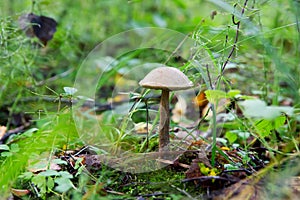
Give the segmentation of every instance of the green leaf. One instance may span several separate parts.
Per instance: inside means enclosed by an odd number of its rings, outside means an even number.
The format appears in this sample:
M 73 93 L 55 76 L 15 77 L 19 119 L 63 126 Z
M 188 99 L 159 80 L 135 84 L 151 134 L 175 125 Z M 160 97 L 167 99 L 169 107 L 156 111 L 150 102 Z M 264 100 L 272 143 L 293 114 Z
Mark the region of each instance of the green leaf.
M 62 178 L 66 178 L 70 179 L 73 178 L 73 175 L 66 171 L 60 171 L 59 174 Z
M 279 116 L 283 113 L 285 113 L 289 115 L 292 115 L 293 113 L 293 109 L 292 107 L 274 106 L 267 106 L 265 102 L 261 100 L 257 99 L 252 99 L 254 100 L 246 100 L 238 104 L 242 107 L 243 113 L 247 118 L 251 118 L 270 119 L 274 119 Z
M 54 181 L 52 177 L 48 177 L 46 181 L 48 181 L 46 183 L 48 190 L 52 190 L 53 189 L 55 184 L 54 185 Z
M 65 87 L 63 88 L 65 92 L 67 95 L 71 95 L 71 96 L 75 94 L 78 90 L 76 88 L 70 87 Z
M 210 169 L 203 164 L 204 163 L 199 163 L 198 166 L 199 164 L 200 172 L 204 175 L 208 175 L 208 174 L 210 170 Z
M 239 166 L 231 165 L 233 164 L 224 164 L 224 168 L 227 170 L 232 170 L 239 169 Z
M 39 175 L 47 177 L 52 176 L 59 176 L 60 175 L 57 171 L 53 170 L 49 170 L 51 169 L 47 170 L 43 172 L 39 173 Z
M 26 180 L 29 180 L 35 175 L 31 172 L 26 172 L 22 173 L 20 176 L 19 174 L 19 178 Z
M 31 181 L 32 181 L 33 185 L 34 184 L 39 188 L 41 193 L 44 194 L 45 194 L 47 190 L 46 189 L 46 177 L 38 175 L 34 177 L 33 177 Z
M 232 98 L 235 97 L 235 96 L 240 94 L 242 92 L 239 90 L 231 90 L 227 92 L 227 95 Z
M 217 142 L 222 144 L 222 145 L 226 146 L 227 142 L 228 141 L 224 138 L 217 137 L 216 140 Z
M 59 159 L 53 159 L 51 162 L 55 164 L 67 165 L 67 162 L 63 160 Z
M 230 144 L 234 143 L 237 139 L 238 138 L 236 133 L 231 131 L 227 131 L 229 132 L 226 132 L 225 136 L 228 140 Z
M 268 136 L 271 132 L 273 128 L 272 123 L 271 121 L 266 119 L 264 119 L 257 121 L 255 124 L 255 126 L 257 130 L 260 134 L 263 138 L 264 137 Z
M 78 169 L 80 167 L 83 160 L 83 158 L 78 158 L 80 159 L 76 159 L 78 160 L 76 161 L 74 169 Z
M 285 124 L 286 118 L 286 116 L 280 116 L 273 120 L 264 119 L 260 120 L 258 120 L 255 124 L 255 126 L 258 132 L 264 137 L 269 135 L 272 131 L 281 127 Z
M 10 149 L 8 145 L 2 144 L 0 146 L 0 150 L 2 150 L 9 151 Z
M 25 135 L 29 137 L 32 136 L 33 133 L 39 130 L 39 129 L 36 128 L 32 128 L 28 130 L 23 133 L 22 135 Z
M 9 157 L 13 155 L 11 152 L 2 152 L 1 155 L 3 157 Z
M 55 190 L 58 192 L 62 193 L 66 192 L 73 187 L 74 189 L 75 187 L 70 180 L 71 179 L 60 177 L 62 178 L 59 178 L 55 179 L 55 183 L 56 183 L 59 185 L 55 187 Z
M 82 172 L 85 168 L 85 166 L 83 165 L 77 169 L 77 173 L 75 174 L 75 178 L 76 177 L 82 173 Z
M 241 139 L 245 140 L 250 137 L 250 133 L 248 132 L 239 131 L 238 134 L 238 135 Z
M 285 124 L 286 118 L 287 117 L 283 115 L 278 117 L 274 120 L 274 128 L 277 129 L 281 127 Z
M 206 97 L 210 103 L 214 103 L 214 104 L 218 101 L 223 98 L 226 98 L 227 96 L 226 92 L 225 92 L 221 90 L 207 90 L 205 91 Z
M 12 143 L 14 144 L 11 144 L 10 148 L 12 153 L 20 152 L 19 151 L 20 149 L 18 144 Z

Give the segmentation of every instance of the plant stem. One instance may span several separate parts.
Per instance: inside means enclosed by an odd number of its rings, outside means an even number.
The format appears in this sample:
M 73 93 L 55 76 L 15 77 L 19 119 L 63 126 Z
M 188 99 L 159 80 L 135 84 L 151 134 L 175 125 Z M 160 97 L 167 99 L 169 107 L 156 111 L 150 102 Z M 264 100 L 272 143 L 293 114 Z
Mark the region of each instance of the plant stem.
M 211 105 L 211 109 L 213 114 L 212 120 L 213 120 L 212 136 L 213 138 L 212 147 L 211 164 L 214 168 L 215 164 L 216 148 L 216 142 L 217 134 L 217 130 L 216 113 L 216 109 L 215 109 L 218 104 L 218 103 Z
M 233 46 L 226 60 L 222 66 L 221 71 L 223 73 L 225 69 L 227 64 L 229 63 L 230 59 L 231 58 L 233 54 L 236 49 L 239 36 L 240 28 L 241 21 L 235 22 L 235 19 L 233 14 L 232 16 L 232 20 L 234 25 L 236 25 L 236 33 Z M 246 5 L 247 7 L 248 0 L 245 0 L 243 7 L 242 6 L 241 17 L 242 17 L 245 11 Z

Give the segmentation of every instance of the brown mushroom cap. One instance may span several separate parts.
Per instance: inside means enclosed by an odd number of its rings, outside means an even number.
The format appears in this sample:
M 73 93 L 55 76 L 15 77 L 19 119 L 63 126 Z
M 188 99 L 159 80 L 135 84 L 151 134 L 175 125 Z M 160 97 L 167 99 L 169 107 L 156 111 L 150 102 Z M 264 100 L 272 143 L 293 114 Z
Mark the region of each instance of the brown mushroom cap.
M 156 89 L 166 90 L 173 91 L 187 89 L 193 87 L 193 83 L 189 80 L 187 76 L 184 74 L 178 69 L 177 68 L 164 66 L 165 67 L 160 67 L 155 69 L 151 71 L 139 82 L 140 86 L 147 88 Z

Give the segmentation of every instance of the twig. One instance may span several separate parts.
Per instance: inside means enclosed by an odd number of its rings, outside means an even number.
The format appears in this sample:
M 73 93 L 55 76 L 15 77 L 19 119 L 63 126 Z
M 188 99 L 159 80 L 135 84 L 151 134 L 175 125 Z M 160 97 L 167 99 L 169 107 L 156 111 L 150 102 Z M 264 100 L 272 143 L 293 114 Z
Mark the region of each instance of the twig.
M 226 170 L 222 171 L 222 175 L 224 173 L 239 172 L 246 172 L 248 176 L 249 175 L 253 174 L 253 172 L 249 170 L 244 168 L 242 168 L 238 169 Z
M 72 68 L 60 74 L 58 74 L 54 76 L 49 78 L 49 79 L 41 81 L 36 84 L 36 86 L 40 86 L 46 84 L 44 83 L 52 82 L 60 78 L 66 77 L 67 75 L 71 74 L 74 70 L 74 68 Z
M 82 153 L 84 151 L 90 148 L 88 147 L 90 146 L 84 146 L 84 147 L 80 149 L 77 153 L 74 154 L 75 157 Z
M 91 100 L 87 100 L 81 104 L 80 105 L 84 107 L 95 108 L 95 111 L 98 112 L 109 110 L 113 109 L 113 105 L 117 105 L 123 103 L 128 102 L 127 100 L 125 101 L 115 102 L 111 103 L 103 104 L 98 103 Z M 53 102 L 53 103 L 57 101 L 58 101 L 58 97 L 52 97 L 46 96 L 38 97 L 34 96 L 32 97 L 25 97 L 21 99 L 20 98 L 20 102 L 33 102 L 38 101 Z M 71 104 L 77 104 L 81 102 L 81 100 L 72 99 L 70 102 L 70 98 L 63 98 L 63 97 L 59 100 L 61 104 L 62 103 L 67 104 L 71 106 Z
M 208 115 L 210 110 L 212 109 L 211 108 L 207 109 L 207 110 L 204 116 L 201 117 L 200 115 L 201 118 L 199 122 L 198 121 L 197 129 L 199 130 L 202 122 L 203 122 Z
M 5 140 L 7 140 L 11 135 L 21 133 L 19 132 L 25 131 L 23 130 L 31 125 L 31 124 L 32 123 L 29 122 L 25 123 L 25 124 L 18 127 L 14 129 L 7 131 L 0 140 L 0 144 L 3 144 Z
M 229 62 L 229 61 L 233 54 L 236 49 L 237 44 L 240 30 L 240 26 L 241 22 L 240 19 L 237 23 L 235 20 L 235 18 L 233 14 L 232 16 L 232 20 L 233 24 L 237 26 L 236 29 L 236 33 L 234 43 L 232 48 L 228 56 L 221 69 L 221 71 L 222 75 L 224 71 L 226 67 L 226 66 Z M 242 17 L 245 11 L 246 5 L 247 7 L 248 0 L 245 0 L 241 13 L 241 15 Z M 234 6 L 235 9 L 236 5 L 236 3 Z
M 188 35 L 186 35 L 183 40 L 179 43 L 175 50 L 171 53 L 164 63 L 165 65 L 172 57 L 173 56 L 174 56 L 182 46 L 187 38 L 188 38 Z
M 235 22 L 235 18 L 233 14 L 232 16 L 232 20 L 233 24 L 238 26 L 240 22 L 241 21 Z M 235 4 L 234 6 L 234 10 L 236 8 L 237 4 Z
M 208 67 L 208 64 L 206 64 L 206 67 L 205 65 L 207 73 L 209 81 L 210 87 L 210 89 L 214 89 L 214 86 L 213 86 L 210 74 Z
M 174 185 L 171 184 L 170 186 L 174 188 L 180 192 L 184 194 L 189 198 L 194 200 L 196 198 L 194 198 L 188 193 L 186 191 L 179 188 Z
M 200 176 L 202 177 L 197 177 L 184 179 L 180 182 L 183 182 L 181 183 L 188 182 L 192 181 L 197 180 L 201 182 L 207 181 L 210 180 L 217 180 L 228 181 L 234 183 L 237 181 L 226 178 L 218 176 Z
M 181 163 L 177 162 L 179 163 L 175 163 L 174 161 L 163 159 L 159 158 L 161 159 L 157 159 L 157 161 L 165 164 L 172 165 L 177 165 L 183 168 L 189 169 L 191 167 L 189 165 Z
M 169 193 L 158 192 L 155 192 L 150 194 L 145 194 L 139 195 L 142 197 L 153 197 L 158 196 L 169 195 Z
M 111 190 L 106 190 L 108 189 L 104 190 L 108 193 L 118 195 L 126 195 L 124 193 Z

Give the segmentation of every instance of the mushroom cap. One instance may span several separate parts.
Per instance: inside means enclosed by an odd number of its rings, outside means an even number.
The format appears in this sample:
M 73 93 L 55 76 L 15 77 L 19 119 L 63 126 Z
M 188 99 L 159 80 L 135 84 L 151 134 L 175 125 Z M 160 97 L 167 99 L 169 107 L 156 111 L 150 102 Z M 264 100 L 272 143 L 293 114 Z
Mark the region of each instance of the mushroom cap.
M 164 66 L 165 67 L 160 67 L 155 69 L 151 71 L 139 82 L 140 86 L 147 88 L 156 89 L 167 90 L 171 91 L 182 90 L 187 89 L 193 87 L 193 83 L 189 80 L 187 76 L 184 74 L 178 69 L 177 68 Z

